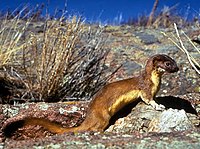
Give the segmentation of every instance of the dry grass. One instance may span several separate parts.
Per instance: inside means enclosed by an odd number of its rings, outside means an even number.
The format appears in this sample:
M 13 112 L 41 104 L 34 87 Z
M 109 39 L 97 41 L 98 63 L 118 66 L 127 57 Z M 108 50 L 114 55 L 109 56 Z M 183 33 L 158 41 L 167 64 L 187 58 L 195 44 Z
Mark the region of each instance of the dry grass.
M 164 36 L 165 36 L 175 45 L 184 53 L 185 53 L 187 58 L 191 65 L 198 74 L 200 74 L 199 67 L 200 69 L 200 65 L 197 61 L 190 53 L 185 46 L 183 41 L 182 39 L 183 37 L 186 38 L 186 42 L 187 41 L 192 45 L 193 49 L 197 51 L 200 55 L 200 51 L 195 45 L 192 41 L 185 33 L 183 30 L 180 31 L 183 36 L 181 39 L 181 37 L 178 29 L 176 24 L 174 22 L 174 27 L 176 32 L 176 36 L 172 36 L 174 35 L 170 36 L 168 35 L 163 32 L 162 32 Z
M 154 3 L 152 10 L 150 14 L 147 22 L 147 26 L 151 26 L 152 24 L 155 12 L 158 6 L 159 0 L 155 0 Z
M 24 23 L 22 21 L 20 18 L 21 18 L 21 14 L 25 12 L 23 11 L 26 9 L 22 9 L 13 19 L 8 19 L 8 15 L 5 16 L 4 19 L 1 20 L 0 27 L 0 68 L 2 68 L 12 63 L 12 59 L 14 55 L 15 56 L 17 52 L 21 50 L 23 46 L 23 44 L 20 44 L 20 41 L 28 25 L 30 20 L 28 20 Z M 28 14 L 30 12 L 27 12 L 27 16 Z M 21 24 L 23 23 L 23 25 Z
M 6 74 L 13 74 L 5 78 L 11 82 L 20 82 L 23 89 L 19 91 L 17 97 L 27 101 L 37 101 L 35 100 L 53 102 L 65 99 L 90 99 L 111 77 L 116 72 L 106 73 L 107 68 L 105 63 L 109 50 L 103 48 L 107 37 L 104 37 L 103 32 L 104 28 L 95 26 L 88 27 L 80 17 L 73 16 L 73 17 L 66 19 L 62 17 L 58 20 L 54 20 L 46 19 L 44 23 L 43 33 L 41 34 L 31 32 L 24 40 L 20 40 L 22 35 L 15 31 L 12 36 L 9 34 L 12 38 L 5 40 L 7 51 L 3 56 L 2 66 L 7 64 Z M 10 20 L 11 26 L 18 28 L 19 24 L 15 22 L 19 22 L 21 20 Z M 17 83 L 8 83 L 14 85 Z M 24 27 L 22 31 L 26 31 Z M 2 48 L 5 44 L 1 44 Z M 12 97 L 16 95 L 12 94 Z
M 157 9 L 159 5 L 159 0 L 155 0 L 154 5 L 150 14 L 148 15 L 144 14 L 140 15 L 137 19 L 131 18 L 126 22 L 122 23 L 125 24 L 139 26 L 144 26 L 150 28 L 164 28 L 162 27 L 166 28 L 173 27 L 173 23 L 175 23 L 175 22 L 180 26 L 186 26 L 191 25 L 195 23 L 195 20 L 191 22 L 187 21 L 187 18 L 185 18 L 182 16 L 183 14 L 180 15 L 178 8 L 177 10 L 177 5 L 172 6 L 172 7 L 165 6 L 160 10 L 161 9 Z M 197 20 L 196 22 L 198 22 Z

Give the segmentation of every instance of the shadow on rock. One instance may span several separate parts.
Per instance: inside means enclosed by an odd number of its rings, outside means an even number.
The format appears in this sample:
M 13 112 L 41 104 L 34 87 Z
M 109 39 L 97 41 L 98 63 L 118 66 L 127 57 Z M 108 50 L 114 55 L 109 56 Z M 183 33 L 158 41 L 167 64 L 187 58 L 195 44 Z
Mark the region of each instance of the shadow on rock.
M 177 109 L 179 110 L 184 109 L 187 113 L 196 114 L 197 116 L 197 112 L 193 107 L 190 102 L 184 99 L 178 97 L 170 96 L 165 96 L 163 97 L 158 97 L 154 100 L 159 104 L 160 104 L 164 105 L 167 109 L 171 108 L 173 109 Z
M 111 117 L 110 122 L 108 128 L 111 124 L 112 126 L 116 121 L 117 120 L 120 118 L 125 117 L 129 114 L 130 114 L 133 108 L 137 106 L 136 105 L 142 100 L 138 100 L 138 101 L 133 102 L 127 105 L 120 110 L 116 113 L 115 114 L 115 115 Z
M 184 99 L 178 97 L 170 96 L 166 96 L 162 97 L 158 97 L 154 100 L 159 104 L 165 105 L 166 109 L 170 109 L 169 108 L 181 110 L 182 109 L 186 111 L 188 113 L 194 114 L 197 115 L 197 112 L 193 107 L 190 102 Z M 136 105 L 140 102 L 141 102 L 141 100 L 137 100 L 139 101 L 136 101 L 124 107 L 113 116 L 110 121 L 109 126 L 114 124 L 119 118 L 125 117 L 129 114 L 130 114 L 133 108 L 137 106 Z

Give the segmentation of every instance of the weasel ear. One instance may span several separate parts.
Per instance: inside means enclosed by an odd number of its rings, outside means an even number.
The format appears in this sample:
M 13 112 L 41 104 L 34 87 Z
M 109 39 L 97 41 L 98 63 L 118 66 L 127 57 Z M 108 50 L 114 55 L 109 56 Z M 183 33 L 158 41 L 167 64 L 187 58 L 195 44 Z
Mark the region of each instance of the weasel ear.
M 165 56 L 160 54 L 157 54 L 152 57 L 153 58 L 153 62 L 157 61 L 161 61 L 166 58 L 165 57 Z
M 145 66 L 146 71 L 149 71 L 147 72 L 152 71 L 152 68 L 153 70 L 156 65 L 157 65 L 158 59 L 158 55 L 154 55 L 152 56 L 147 60 L 146 67 Z
M 152 65 L 155 66 L 159 63 L 157 62 L 163 61 L 163 56 L 159 54 L 157 54 L 151 57 L 152 61 L 151 59 L 152 63 Z

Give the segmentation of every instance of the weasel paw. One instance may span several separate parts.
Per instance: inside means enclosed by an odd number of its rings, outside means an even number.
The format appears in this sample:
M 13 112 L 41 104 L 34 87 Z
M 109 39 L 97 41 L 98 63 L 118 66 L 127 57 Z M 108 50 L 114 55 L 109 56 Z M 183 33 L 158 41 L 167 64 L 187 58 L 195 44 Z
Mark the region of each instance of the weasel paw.
M 165 108 L 165 106 L 161 104 L 156 104 L 158 105 L 154 108 L 159 111 L 163 111 Z
M 165 106 L 161 104 L 157 104 L 155 101 L 151 101 L 149 104 L 156 110 L 161 111 L 163 111 L 165 108 Z

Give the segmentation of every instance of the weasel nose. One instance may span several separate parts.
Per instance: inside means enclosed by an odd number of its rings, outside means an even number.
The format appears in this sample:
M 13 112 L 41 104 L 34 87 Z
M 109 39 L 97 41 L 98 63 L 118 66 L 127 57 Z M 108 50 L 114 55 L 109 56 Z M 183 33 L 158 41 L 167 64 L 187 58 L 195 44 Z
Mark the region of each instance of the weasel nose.
M 177 71 L 179 71 L 179 67 L 177 67 Z
M 174 66 L 171 68 L 172 69 L 167 72 L 173 73 L 179 71 L 179 67 L 178 66 Z
M 174 72 L 175 72 L 179 71 L 179 67 L 177 66 L 176 65 L 173 71 Z
M 176 68 L 176 72 L 179 71 L 179 67 L 177 65 Z

